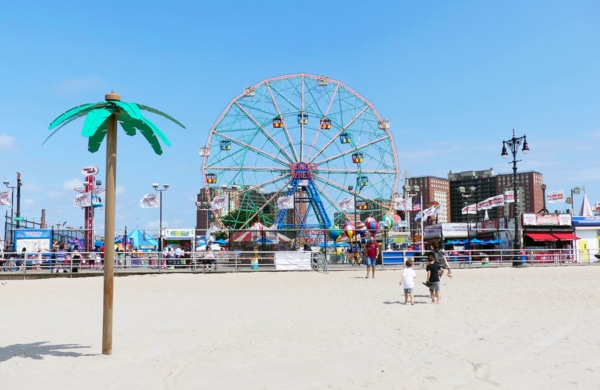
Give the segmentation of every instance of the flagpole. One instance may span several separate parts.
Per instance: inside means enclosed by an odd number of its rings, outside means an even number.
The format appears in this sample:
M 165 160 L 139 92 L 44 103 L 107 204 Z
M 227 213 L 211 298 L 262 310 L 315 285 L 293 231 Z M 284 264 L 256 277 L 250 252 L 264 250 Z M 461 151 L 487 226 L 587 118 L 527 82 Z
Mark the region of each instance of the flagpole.
M 421 249 L 423 256 L 425 252 L 424 243 L 424 229 L 423 216 L 424 207 L 423 202 L 422 191 L 420 191 L 421 214 L 420 222 L 421 232 Z

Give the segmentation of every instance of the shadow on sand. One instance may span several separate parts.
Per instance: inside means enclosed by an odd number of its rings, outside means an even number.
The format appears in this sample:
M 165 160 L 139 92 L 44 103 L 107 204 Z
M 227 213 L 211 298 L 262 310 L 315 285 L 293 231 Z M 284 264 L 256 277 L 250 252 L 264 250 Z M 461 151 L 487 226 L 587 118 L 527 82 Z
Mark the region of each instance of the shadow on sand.
M 4 347 L 0 347 L 0 362 L 6 361 L 14 357 L 18 357 L 29 358 L 37 360 L 42 360 L 46 356 L 72 357 L 93 356 L 98 354 L 87 354 L 71 351 L 61 351 L 64 350 L 69 350 L 87 348 L 91 348 L 88 346 L 83 346 L 75 344 L 60 344 L 52 345 L 45 341 L 26 344 L 15 344 Z

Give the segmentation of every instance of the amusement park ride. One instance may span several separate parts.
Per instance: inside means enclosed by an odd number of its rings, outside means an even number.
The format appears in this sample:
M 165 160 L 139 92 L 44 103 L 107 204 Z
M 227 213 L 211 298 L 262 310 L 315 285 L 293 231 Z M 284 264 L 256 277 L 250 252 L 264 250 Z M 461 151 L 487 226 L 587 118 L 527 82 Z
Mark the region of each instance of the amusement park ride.
M 81 194 L 76 197 L 75 204 L 84 209 L 84 252 L 90 252 L 94 250 L 94 220 L 95 208 L 103 206 L 99 195 L 105 190 L 100 187 L 102 181 L 94 179 L 99 170 L 97 166 L 88 166 L 81 169 L 85 177 L 82 187 L 75 188 L 73 189 Z
M 353 219 L 357 212 L 365 216 L 382 217 L 392 212 L 392 200 L 395 196 L 400 174 L 395 146 L 388 120 L 383 119 L 371 103 L 343 83 L 325 77 L 306 74 L 294 74 L 267 79 L 246 89 L 230 102 L 212 127 L 206 145 L 200 148 L 204 185 L 213 196 L 218 195 L 220 186 L 236 185 L 237 190 L 228 194 L 231 207 L 214 214 L 221 225 L 227 211 L 227 222 L 238 219 L 236 226 L 246 228 L 258 221 L 267 226 L 275 225 L 280 230 L 327 229 Z M 362 211 L 353 203 L 354 210 L 340 207 L 340 201 L 359 195 Z M 278 210 L 277 199 L 284 196 L 293 197 L 293 207 Z

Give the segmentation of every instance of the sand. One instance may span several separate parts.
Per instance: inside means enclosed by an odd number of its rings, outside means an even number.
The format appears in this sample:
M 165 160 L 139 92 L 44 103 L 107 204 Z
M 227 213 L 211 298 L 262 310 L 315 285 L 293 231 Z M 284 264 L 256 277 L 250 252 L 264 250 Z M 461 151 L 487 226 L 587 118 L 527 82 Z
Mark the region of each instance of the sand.
M 0 389 L 360 389 L 594 389 L 600 376 L 600 294 L 597 282 L 600 268 L 594 265 L 561 267 L 457 269 L 453 279 L 444 278 L 441 304 L 432 304 L 424 285 L 425 271 L 417 268 L 416 305 L 404 305 L 403 291 L 399 285 L 400 268 L 377 272 L 375 279 L 364 279 L 364 268 L 324 273 L 312 272 L 269 272 L 128 276 L 115 279 L 113 346 L 112 356 L 102 355 L 102 277 L 16 281 L 1 281 Z

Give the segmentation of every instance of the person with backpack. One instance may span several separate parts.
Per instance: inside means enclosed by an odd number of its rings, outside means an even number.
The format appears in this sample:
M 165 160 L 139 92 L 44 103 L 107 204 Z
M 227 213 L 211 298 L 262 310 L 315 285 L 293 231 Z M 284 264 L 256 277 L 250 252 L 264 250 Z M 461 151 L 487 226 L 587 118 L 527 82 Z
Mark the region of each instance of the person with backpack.
M 431 244 L 432 253 L 439 268 L 439 278 L 441 279 L 444 273 L 444 270 L 447 269 L 448 271 L 448 277 L 452 278 L 452 272 L 449 266 L 447 259 L 439 241 L 434 239 Z

